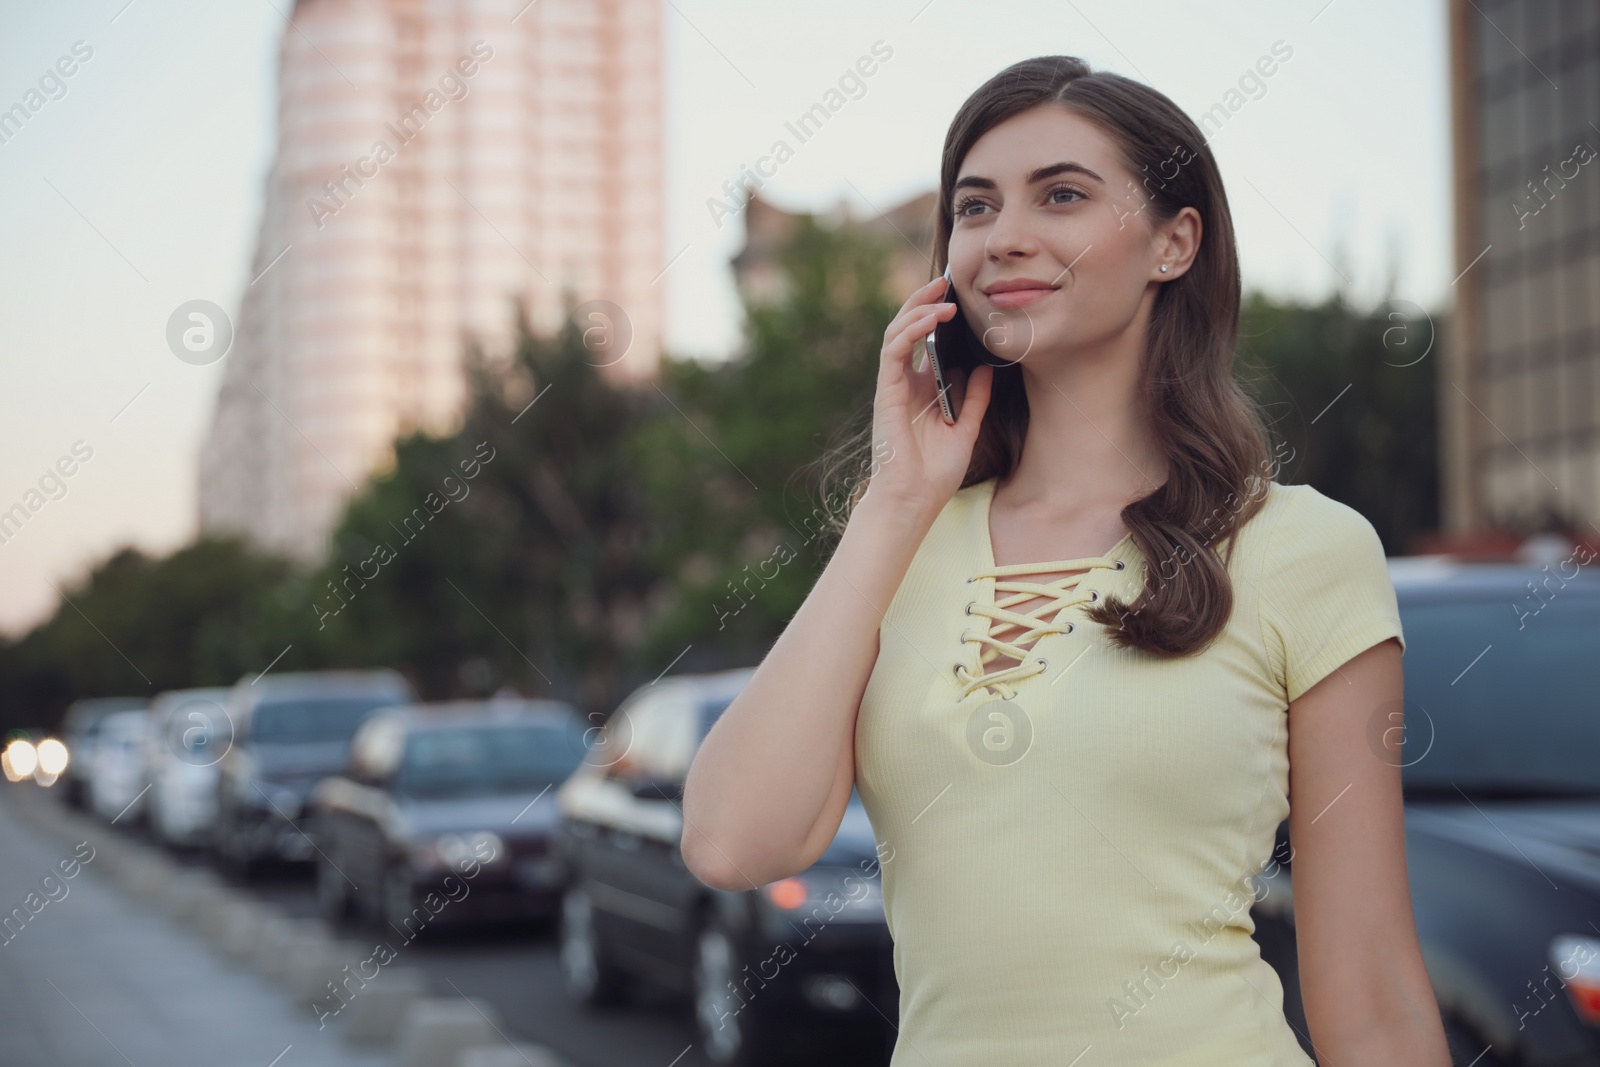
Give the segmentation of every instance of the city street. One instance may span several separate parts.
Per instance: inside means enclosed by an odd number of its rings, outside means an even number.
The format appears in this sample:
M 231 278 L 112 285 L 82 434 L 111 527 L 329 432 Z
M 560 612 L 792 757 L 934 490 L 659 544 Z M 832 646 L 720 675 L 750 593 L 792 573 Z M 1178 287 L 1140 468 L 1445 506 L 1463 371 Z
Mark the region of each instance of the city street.
M 313 1012 L 293 1005 L 281 989 L 212 949 L 192 930 L 128 895 L 95 867 L 103 846 L 133 842 L 155 854 L 144 835 L 63 811 L 50 793 L 26 784 L 0 788 L 0 900 L 19 908 L 45 875 L 55 871 L 60 889 L 0 952 L 0 1067 L 50 1063 L 89 1067 L 240 1064 L 261 1067 L 295 1067 L 384 1067 L 392 1058 L 384 1053 L 352 1052 L 333 1024 L 319 1031 Z M 686 1000 L 641 986 L 628 1006 L 593 1014 L 573 1008 L 562 989 L 552 930 L 547 923 L 441 932 L 402 947 L 392 966 L 422 970 L 431 996 L 467 996 L 492 1003 L 508 1040 L 548 1046 L 575 1067 L 630 1065 L 694 1067 L 705 1065 Z M 308 869 L 271 868 L 249 886 L 250 893 L 292 918 L 316 919 L 314 883 Z M 886 1063 L 888 1050 L 875 1050 L 871 1035 L 855 1041 L 847 1035 L 817 1049 L 840 1065 Z M 333 932 L 343 941 L 381 940 L 379 931 L 352 922 Z M 91 858 L 66 879 L 56 866 L 86 840 Z M 171 857 L 185 867 L 209 867 L 209 853 L 193 852 Z
M 1600 163 L 1600 0 L 1182 4 L 1048 3 L 743 4 L 724 0 L 300 0 L 213 4 L 0 4 L 0 198 L 9 209 L 0 272 L 0 1067 L 1600 1067 Z

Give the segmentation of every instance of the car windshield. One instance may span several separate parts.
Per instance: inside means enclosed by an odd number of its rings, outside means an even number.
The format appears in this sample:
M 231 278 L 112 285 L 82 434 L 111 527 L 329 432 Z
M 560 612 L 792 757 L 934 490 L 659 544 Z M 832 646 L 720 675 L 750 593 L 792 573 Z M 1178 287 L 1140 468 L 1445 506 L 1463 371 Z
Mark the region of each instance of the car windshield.
M 396 785 L 398 792 L 412 797 L 465 796 L 539 790 L 562 782 L 578 767 L 583 753 L 573 750 L 570 731 L 542 724 L 534 725 L 460 727 L 428 730 L 411 734 L 406 741 Z
M 249 731 L 252 741 L 274 743 L 304 743 L 348 741 L 362 722 L 376 709 L 392 705 L 397 702 L 393 695 L 368 694 L 359 696 L 289 700 L 262 704 L 251 715 Z
M 1545 599 L 1401 606 L 1407 647 L 1403 659 L 1405 682 L 1405 740 L 1402 776 L 1408 795 L 1467 798 L 1600 795 L 1600 654 L 1600 597 L 1556 589 Z

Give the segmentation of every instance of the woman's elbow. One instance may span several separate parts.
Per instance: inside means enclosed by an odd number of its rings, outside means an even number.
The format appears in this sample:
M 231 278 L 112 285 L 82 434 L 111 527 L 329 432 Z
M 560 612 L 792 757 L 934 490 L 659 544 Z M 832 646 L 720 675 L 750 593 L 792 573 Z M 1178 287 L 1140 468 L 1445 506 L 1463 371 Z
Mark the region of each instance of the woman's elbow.
M 726 856 L 714 848 L 706 848 L 709 843 L 702 835 L 693 832 L 686 827 L 680 843 L 680 855 L 687 870 L 697 879 L 710 888 L 732 892 L 753 888 Z

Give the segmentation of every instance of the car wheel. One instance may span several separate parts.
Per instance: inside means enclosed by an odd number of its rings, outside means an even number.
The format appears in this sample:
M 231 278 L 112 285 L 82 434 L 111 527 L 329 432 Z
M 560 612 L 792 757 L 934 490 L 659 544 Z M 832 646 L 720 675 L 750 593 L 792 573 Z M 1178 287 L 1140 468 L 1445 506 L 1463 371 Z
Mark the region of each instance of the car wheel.
M 772 1021 L 758 1016 L 751 1007 L 739 998 L 735 990 L 742 966 L 736 939 L 715 917 L 710 917 L 697 933 L 693 971 L 693 989 L 696 1024 L 707 1059 L 721 1067 L 744 1067 L 779 1062 L 780 1035 Z
M 159 845 L 163 847 L 170 847 L 164 828 L 164 816 L 159 805 L 157 788 L 152 784 L 146 788 L 144 807 L 144 811 L 146 826 L 150 837 Z
M 565 987 L 570 998 L 580 1004 L 592 1007 L 615 1005 L 625 998 L 627 983 L 625 974 L 606 958 L 593 922 L 593 907 L 588 895 L 581 887 L 572 886 L 562 896 L 558 922 L 559 959 Z
M 384 871 L 379 908 L 382 921 L 410 940 L 414 940 L 422 935 L 424 928 L 417 923 L 413 915 L 416 904 L 413 881 L 409 868 L 402 865 L 391 865 Z M 412 924 L 407 926 L 408 919 Z
M 316 861 L 316 889 L 320 913 L 327 921 L 336 923 L 350 918 L 354 911 L 353 902 L 348 891 L 349 885 L 344 875 L 328 856 L 319 854 Z
M 1447 1014 L 1442 1018 L 1452 1067 L 1507 1067 L 1507 1061 L 1494 1050 L 1490 1043 L 1480 1038 L 1474 1030 L 1452 1015 Z
M 216 826 L 218 860 L 225 873 L 239 880 L 248 881 L 259 871 L 257 859 L 249 854 L 247 843 L 236 829 L 231 815 L 224 814 L 219 819 Z

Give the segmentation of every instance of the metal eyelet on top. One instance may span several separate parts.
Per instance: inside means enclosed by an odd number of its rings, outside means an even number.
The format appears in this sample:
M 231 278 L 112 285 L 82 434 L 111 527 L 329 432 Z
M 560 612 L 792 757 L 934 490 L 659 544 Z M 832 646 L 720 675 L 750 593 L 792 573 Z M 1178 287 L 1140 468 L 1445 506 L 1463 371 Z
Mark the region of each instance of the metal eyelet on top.
M 1075 625 L 1070 621 L 1066 623 L 1067 628 L 1066 633 L 1071 634 L 1075 629 Z
M 1042 669 L 1048 670 L 1048 660 L 1042 657 L 1036 659 Z
M 972 613 L 972 608 L 977 603 L 974 601 L 972 602 L 968 602 L 965 609 L 965 613 L 970 616 Z
M 1124 570 L 1126 565 L 1125 561 L 1121 560 L 1118 560 L 1114 569 L 1118 571 Z
M 1090 602 L 1093 603 L 1098 601 L 1099 595 L 1098 590 L 1090 590 L 1091 597 Z

